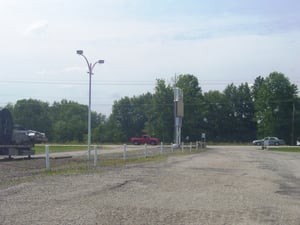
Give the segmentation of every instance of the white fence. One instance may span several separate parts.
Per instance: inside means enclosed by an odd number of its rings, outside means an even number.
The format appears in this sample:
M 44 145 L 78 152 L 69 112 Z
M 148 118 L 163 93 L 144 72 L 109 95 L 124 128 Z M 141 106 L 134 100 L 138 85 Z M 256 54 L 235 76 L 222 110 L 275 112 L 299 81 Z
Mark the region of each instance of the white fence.
M 152 156 L 182 152 L 191 153 L 202 149 L 206 147 L 206 144 L 202 142 L 187 143 L 183 143 L 179 146 L 173 143 L 169 144 L 164 144 L 162 141 L 159 145 L 154 146 L 145 144 L 143 145 L 129 145 L 125 144 L 119 146 L 121 147 L 116 149 L 110 150 L 103 150 L 100 146 L 94 145 L 93 167 L 98 167 L 101 165 L 101 161 L 110 160 L 118 160 L 123 159 L 124 161 L 132 159 L 152 157 Z M 45 147 L 45 157 L 46 171 L 51 169 L 50 165 L 51 157 L 50 158 L 51 152 L 51 146 L 47 145 Z M 60 153 L 63 155 L 60 157 L 64 157 L 64 153 Z M 75 151 L 73 155 L 77 155 Z M 70 155 L 70 152 L 67 153 Z

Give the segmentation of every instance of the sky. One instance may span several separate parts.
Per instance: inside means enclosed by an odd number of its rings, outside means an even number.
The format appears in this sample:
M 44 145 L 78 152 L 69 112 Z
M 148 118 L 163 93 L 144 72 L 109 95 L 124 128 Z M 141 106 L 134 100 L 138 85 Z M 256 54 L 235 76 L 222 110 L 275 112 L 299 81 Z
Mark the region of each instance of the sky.
M 82 50 L 91 64 L 99 60 L 105 60 L 105 64 L 97 64 L 94 68 L 92 78 L 92 110 L 102 114 L 109 115 L 114 102 L 126 96 L 131 97 L 154 91 L 157 79 L 163 79 L 170 84 L 174 79 L 175 74 L 191 74 L 197 77 L 202 91 L 217 90 L 223 91 L 228 84 L 253 83 L 256 77 L 261 76 L 265 77 L 274 71 L 282 72 L 295 84 L 300 88 L 300 0 L 183 0 L 10 0 L 0 0 L 0 84 L 0 108 L 9 103 L 15 104 L 17 100 L 32 98 L 51 103 L 65 99 L 88 105 L 88 69 L 84 58 L 76 54 L 76 50 Z

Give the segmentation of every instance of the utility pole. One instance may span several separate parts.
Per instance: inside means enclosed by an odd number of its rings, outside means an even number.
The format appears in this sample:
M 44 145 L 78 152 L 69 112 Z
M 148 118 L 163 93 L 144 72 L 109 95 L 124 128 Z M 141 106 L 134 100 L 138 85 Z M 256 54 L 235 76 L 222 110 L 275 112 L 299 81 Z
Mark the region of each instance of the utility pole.
M 292 123 L 291 138 L 291 145 L 294 145 L 295 144 L 294 140 L 295 142 L 294 137 L 294 131 L 295 127 L 294 122 L 295 124 L 295 104 L 293 101 L 293 105 L 292 108 L 293 106 L 292 115 Z
M 182 119 L 184 115 L 184 110 L 183 97 L 183 93 L 182 89 L 176 87 L 177 79 L 175 73 L 175 77 L 174 94 L 174 114 L 175 136 L 174 141 L 177 147 L 179 147 L 181 144 L 181 135 Z

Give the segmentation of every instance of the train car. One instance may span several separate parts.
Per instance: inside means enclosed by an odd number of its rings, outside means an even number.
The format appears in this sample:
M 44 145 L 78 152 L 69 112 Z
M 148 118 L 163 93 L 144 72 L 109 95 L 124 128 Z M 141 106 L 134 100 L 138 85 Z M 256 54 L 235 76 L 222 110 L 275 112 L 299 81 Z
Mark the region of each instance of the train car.
M 36 153 L 32 148 L 36 143 L 46 142 L 47 138 L 45 134 L 37 131 L 25 129 L 21 127 L 14 126 L 13 118 L 9 110 L 4 108 L 0 110 L 0 155 L 7 155 L 10 159 L 14 155 L 27 155 L 29 158 Z

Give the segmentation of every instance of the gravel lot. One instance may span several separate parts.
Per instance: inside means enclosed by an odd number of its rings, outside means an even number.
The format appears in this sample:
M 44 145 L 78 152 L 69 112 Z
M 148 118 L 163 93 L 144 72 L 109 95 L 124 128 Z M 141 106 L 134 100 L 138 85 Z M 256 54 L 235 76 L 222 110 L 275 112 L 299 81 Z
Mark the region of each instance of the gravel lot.
M 170 156 L 167 161 L 136 164 L 98 169 L 95 173 L 71 175 L 38 176 L 25 182 L 0 185 L 0 224 L 22 225 L 43 224 L 76 224 L 92 225 L 99 224 L 198 224 L 273 224 L 291 224 L 300 225 L 300 153 L 283 153 L 259 150 L 259 147 L 243 147 L 232 146 L 228 147 L 208 147 L 208 151 L 179 157 Z

